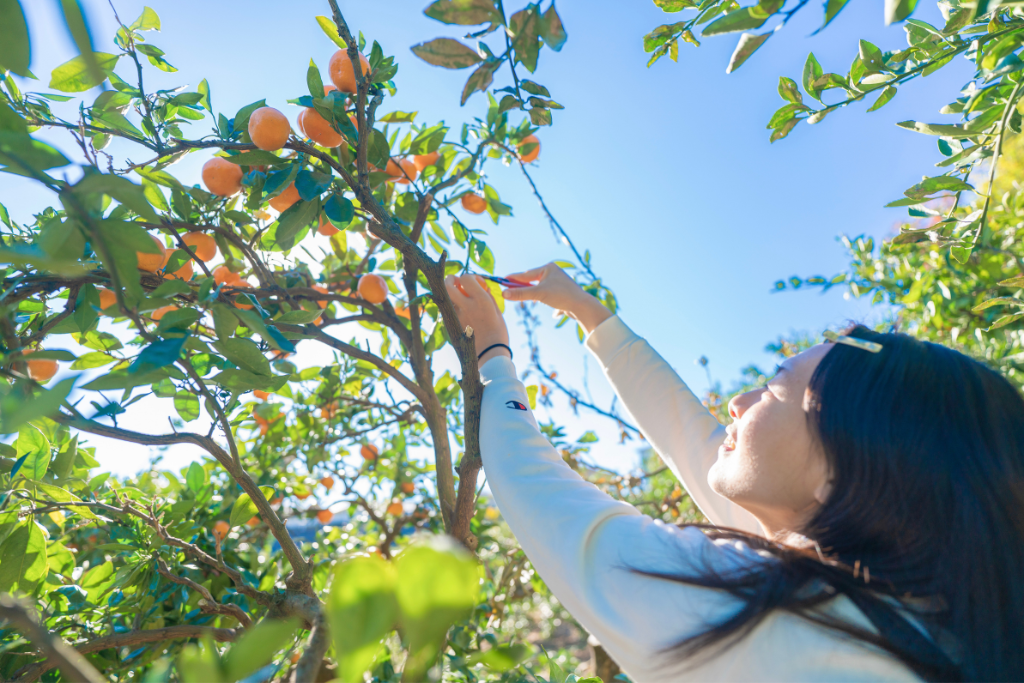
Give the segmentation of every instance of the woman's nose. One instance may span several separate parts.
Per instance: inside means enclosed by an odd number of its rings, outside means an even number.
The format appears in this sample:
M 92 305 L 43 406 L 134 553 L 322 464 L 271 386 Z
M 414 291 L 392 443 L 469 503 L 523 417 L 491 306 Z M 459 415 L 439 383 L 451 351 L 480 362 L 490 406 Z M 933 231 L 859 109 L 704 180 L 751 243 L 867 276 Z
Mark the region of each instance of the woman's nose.
M 729 414 L 734 420 L 741 418 L 748 408 L 756 402 L 763 389 L 756 389 L 733 397 L 729 402 L 728 406 Z

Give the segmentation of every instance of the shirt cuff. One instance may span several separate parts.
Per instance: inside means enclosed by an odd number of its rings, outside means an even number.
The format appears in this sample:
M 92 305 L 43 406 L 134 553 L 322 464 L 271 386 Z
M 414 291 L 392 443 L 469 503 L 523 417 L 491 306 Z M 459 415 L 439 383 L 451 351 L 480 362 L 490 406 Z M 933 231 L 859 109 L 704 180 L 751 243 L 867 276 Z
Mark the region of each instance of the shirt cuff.
M 515 366 L 509 357 L 502 355 L 497 355 L 487 360 L 479 369 L 481 379 L 485 384 L 500 378 L 507 378 L 518 379 Z
M 587 335 L 584 342 L 587 348 L 594 354 L 604 367 L 608 367 L 612 359 L 631 342 L 636 339 L 636 335 L 621 319 L 617 314 L 605 320 Z

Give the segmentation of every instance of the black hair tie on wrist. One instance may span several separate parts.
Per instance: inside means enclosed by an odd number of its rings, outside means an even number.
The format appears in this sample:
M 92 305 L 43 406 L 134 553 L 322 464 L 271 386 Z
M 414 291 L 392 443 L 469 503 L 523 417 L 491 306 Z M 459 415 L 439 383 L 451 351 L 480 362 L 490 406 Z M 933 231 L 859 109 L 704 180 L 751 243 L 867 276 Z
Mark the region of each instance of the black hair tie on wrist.
M 506 344 L 502 343 L 497 343 L 488 347 L 478 355 L 478 361 L 489 351 L 496 348 L 502 347 L 508 350 L 511 358 L 512 354 L 512 349 Z

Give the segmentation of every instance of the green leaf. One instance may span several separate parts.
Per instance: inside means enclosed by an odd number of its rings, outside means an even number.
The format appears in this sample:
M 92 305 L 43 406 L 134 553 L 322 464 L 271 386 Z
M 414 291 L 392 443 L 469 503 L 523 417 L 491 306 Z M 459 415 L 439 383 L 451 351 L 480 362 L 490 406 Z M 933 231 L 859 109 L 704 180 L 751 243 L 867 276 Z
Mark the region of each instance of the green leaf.
M 186 484 L 191 491 L 198 494 L 205 487 L 207 480 L 207 473 L 200 463 L 196 462 L 191 462 L 187 470 L 185 478 Z
M 1024 313 L 1017 313 L 1009 315 L 1005 315 L 994 322 L 986 331 L 990 331 L 999 329 L 1024 318 Z M 966 262 L 966 258 L 964 258 L 961 263 Z M 969 255 L 969 249 L 968 251 L 968 257 Z
M 25 459 L 18 473 L 22 477 L 38 481 L 44 477 L 50 462 L 51 448 L 49 440 L 35 427 L 29 424 L 23 424 L 18 432 L 18 437 L 15 443 L 17 457 Z
M 463 25 L 477 25 L 490 22 L 501 23 L 501 16 L 497 11 L 492 0 L 436 0 L 423 11 L 425 15 L 446 24 Z
M 229 524 L 233 527 L 237 527 L 245 524 L 250 519 L 258 514 L 258 507 L 248 494 L 242 493 L 236 500 L 232 506 L 231 511 Z M 262 487 L 265 496 L 269 499 L 273 497 L 274 490 L 270 487 Z
M 685 9 L 691 9 L 699 6 L 690 0 L 654 0 L 654 4 L 663 11 L 669 13 L 673 13 L 681 11 Z
M 376 555 L 352 558 L 339 564 L 335 571 L 326 605 L 328 619 L 338 661 L 337 678 L 344 683 L 362 682 L 365 671 L 373 664 L 382 641 L 394 628 L 398 615 L 398 608 L 395 592 L 397 578 L 394 566 Z
M 318 99 L 324 97 L 324 87 L 321 75 L 318 68 L 311 58 L 307 73 L 307 87 L 312 97 Z
M 780 77 L 778 88 L 779 95 L 784 99 L 792 103 L 802 104 L 802 95 L 796 83 L 792 79 L 785 77 Z
M 483 61 L 479 54 L 474 50 L 456 40 L 448 38 L 439 38 L 412 46 L 411 51 L 429 64 L 450 69 L 461 69 L 476 65 Z
M 155 370 L 151 372 L 142 372 L 130 373 L 125 370 L 119 370 L 102 376 L 90 382 L 81 388 L 94 391 L 119 390 L 155 383 L 167 376 L 167 372 L 163 370 Z
M 102 80 L 97 80 L 92 77 L 86 60 L 82 57 L 78 56 L 59 66 L 52 71 L 49 87 L 60 92 L 83 92 L 100 84 Z M 96 62 L 105 78 L 116 66 L 119 56 L 95 51 Z
M 859 50 L 860 58 L 869 73 L 879 72 L 885 69 L 884 58 L 880 49 L 871 43 L 862 39 L 859 42 Z
M 341 49 L 347 49 L 347 44 L 339 35 L 336 23 L 331 19 L 325 16 L 316 16 L 316 21 L 323 31 L 332 41 L 335 45 Z
M 884 10 L 885 24 L 889 25 L 895 22 L 902 21 L 912 14 L 916 7 L 918 0 L 885 0 L 885 8 Z
M 760 28 L 769 18 L 762 13 L 754 12 L 752 7 L 744 7 L 730 12 L 707 25 L 702 31 L 702 36 L 712 36 L 732 32 Z
M 910 198 L 923 199 L 927 196 L 942 191 L 948 191 L 957 192 L 965 190 L 970 191 L 974 189 L 971 185 L 958 178 L 943 175 L 926 179 L 905 191 L 905 195 Z
M 86 370 L 104 366 L 115 362 L 117 359 L 101 352 L 90 352 L 80 357 L 74 361 L 71 366 L 71 370 Z
M 324 205 L 323 210 L 325 214 L 333 225 L 339 228 L 344 228 L 354 219 L 354 206 L 351 201 L 342 195 L 336 194 L 332 194 Z
M 296 237 L 301 229 L 306 227 L 318 217 L 321 206 L 319 199 L 312 201 L 299 201 L 285 211 L 279 218 L 274 238 L 277 245 L 284 250 L 290 249 L 296 243 Z
M 68 503 L 81 502 L 80 498 L 62 488 L 41 482 L 35 481 L 32 485 L 47 496 L 49 500 L 60 503 Z M 89 506 L 72 506 L 64 509 L 70 510 L 83 517 L 89 519 L 100 519 Z
M 272 376 L 272 373 L 269 362 L 253 341 L 241 338 L 232 338 L 215 342 L 213 346 L 221 353 L 236 365 L 241 368 L 258 375 Z
M 379 169 L 385 169 L 390 158 L 390 145 L 387 138 L 381 131 L 374 129 L 372 135 L 367 151 L 367 157 L 369 162 Z
M 14 406 L 6 407 L 0 417 L 0 433 L 12 433 L 18 430 L 31 421 L 44 417 L 51 417 L 58 412 L 61 405 L 73 388 L 77 378 L 72 377 L 61 381 L 50 389 L 37 389 L 33 395 L 24 399 Z
M 143 10 L 139 17 L 129 26 L 130 30 L 145 31 L 153 30 L 157 31 L 161 30 L 161 22 L 158 15 L 154 10 L 147 6 Z
M 743 33 L 740 38 L 728 64 L 726 72 L 730 73 L 738 68 L 771 36 L 773 32 L 766 32 L 768 33 L 758 35 L 750 33 Z
M 470 96 L 477 91 L 484 91 L 492 84 L 494 72 L 500 64 L 496 62 L 485 62 L 478 67 L 469 77 L 464 87 L 461 98 L 460 104 L 464 105 Z
M 117 579 L 116 571 L 111 560 L 101 564 L 97 564 L 84 574 L 77 584 L 87 592 L 87 600 L 95 604 L 114 586 Z
M 254 390 L 277 391 L 289 380 L 287 375 L 274 376 L 258 375 L 245 370 L 237 369 L 229 369 L 221 372 L 210 380 L 231 391 L 240 393 Z
M 75 193 L 83 196 L 93 193 L 100 193 L 105 194 L 113 198 L 150 222 L 159 222 L 159 216 L 146 198 L 144 190 L 141 186 L 136 185 L 126 178 L 110 174 L 91 173 L 84 176 L 73 188 Z M 152 248 L 152 244 L 146 244 L 149 253 L 156 253 Z
M 550 48 L 556 51 L 560 51 L 567 39 L 567 35 L 560 17 L 557 13 L 554 2 L 550 6 L 541 17 L 539 30 L 544 43 Z M 677 0 L 680 2 L 685 2 L 688 0 Z
M 975 306 L 971 310 L 976 313 L 995 306 L 1004 305 L 1010 305 L 1018 307 L 1024 307 L 1024 300 L 1017 299 L 1012 297 L 995 297 Z
M 174 401 L 175 410 L 184 422 L 189 422 L 198 418 L 200 413 L 198 397 L 193 393 L 186 391 L 179 391 L 175 394 Z
M 30 137 L 8 131 L 0 131 L 0 163 L 9 166 L 8 171 L 19 175 L 32 176 L 31 172 L 23 169 L 26 164 L 31 170 L 40 171 L 67 166 L 70 162 L 64 155 L 55 148 L 48 144 Z
M 509 27 L 513 35 L 512 45 L 517 59 L 531 74 L 536 70 L 540 47 L 539 37 L 540 31 L 540 17 L 535 6 L 528 6 L 527 8 L 513 14 L 509 22 Z
M 871 112 L 876 111 L 889 102 L 896 94 L 896 87 L 889 85 L 882 92 L 871 107 L 866 111 Z
M 88 69 L 90 80 L 99 83 L 105 79 L 105 75 L 96 58 L 91 33 L 80 4 L 80 0 L 61 0 L 60 3 L 65 23 L 74 41 L 76 46 Z
M 820 101 L 820 90 L 815 87 L 814 83 L 823 75 L 823 71 L 813 53 L 809 53 L 804 66 L 802 78 L 802 84 L 805 91 L 815 99 Z
M 520 81 L 520 88 L 530 94 L 545 97 L 550 97 L 550 93 L 547 88 L 530 80 L 524 79 Z
M 298 620 L 263 619 L 253 627 L 245 632 L 230 648 L 223 659 L 227 680 L 240 680 L 249 676 L 268 664 L 278 652 L 291 642 L 299 626 Z
M 0 0 L 0 27 L 3 27 L 3 35 L 0 41 L 0 65 L 25 78 L 30 76 L 29 68 L 31 48 L 29 31 L 23 11 L 18 0 Z
M 827 0 L 825 7 L 825 19 L 822 28 L 823 28 L 829 24 L 847 4 L 850 0 Z
M 529 647 L 522 643 L 509 646 L 492 647 L 489 651 L 474 654 L 467 657 L 467 664 L 481 664 L 494 671 L 504 672 L 514 668 L 531 654 Z M 601 679 L 592 679 L 601 683 Z
M 270 165 L 282 165 L 290 162 L 290 159 L 279 157 L 270 152 L 261 150 L 254 150 L 223 157 L 225 160 L 235 164 L 247 166 Z
M 0 564 L 0 593 L 20 593 L 31 594 L 47 574 L 46 540 L 41 527 L 30 519 L 12 532 L 0 547 L 0 556 L 3 560 Z
M 451 623 L 468 617 L 476 603 L 479 590 L 479 573 L 475 559 L 459 547 L 439 543 L 437 547 L 414 545 L 407 548 L 401 553 L 395 563 L 398 579 L 395 591 L 400 610 L 400 618 L 405 638 L 409 644 L 409 658 L 403 675 L 411 680 L 420 680 L 435 658 Z

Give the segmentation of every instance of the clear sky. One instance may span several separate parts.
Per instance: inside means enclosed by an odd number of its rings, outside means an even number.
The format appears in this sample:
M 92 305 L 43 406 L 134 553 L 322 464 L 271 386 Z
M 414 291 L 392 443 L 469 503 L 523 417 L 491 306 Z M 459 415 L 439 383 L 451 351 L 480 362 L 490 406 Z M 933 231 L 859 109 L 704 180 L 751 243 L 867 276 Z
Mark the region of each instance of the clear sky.
M 862 37 L 887 50 L 906 46 L 902 26 L 883 27 L 881 4 L 853 3 L 821 34 L 810 36 L 821 21 L 821 7 L 812 3 L 733 75 L 724 73 L 737 36 L 709 39 L 698 49 L 683 44 L 678 65 L 666 58 L 648 70 L 641 36 L 656 26 L 684 16 L 663 14 L 650 0 L 558 0 L 569 38 L 561 53 L 543 50 L 534 80 L 543 83 L 566 109 L 554 114 L 555 126 L 541 130 L 542 151 L 533 174 L 549 205 L 577 244 L 593 253 L 593 267 L 617 293 L 625 321 L 664 355 L 699 394 L 708 386 L 695 358 L 708 356 L 714 377 L 729 384 L 748 362 L 767 363 L 764 344 L 790 331 L 818 332 L 849 319 L 867 320 L 880 314 L 863 302 L 845 300 L 841 291 L 771 293 L 773 281 L 793 275 L 834 275 L 846 262 L 839 234 L 889 236 L 904 210 L 881 208 L 931 170 L 938 157 L 933 139 L 895 127 L 901 120 L 943 120 L 937 113 L 971 75 L 966 61 L 904 87 L 887 107 L 866 115 L 867 102 L 832 113 L 816 127 L 800 124 L 788 138 L 770 146 L 765 124 L 783 102 L 775 90 L 780 74 L 799 80 L 806 53 L 814 51 L 825 71 L 846 72 Z M 163 34 L 149 34 L 179 72 L 146 71 L 147 89 L 210 81 L 214 108 L 230 116 L 241 106 L 262 98 L 294 119 L 299 111 L 284 101 L 305 94 L 305 68 L 312 57 L 324 71 L 334 49 L 313 18 L 330 12 L 326 0 L 246 1 L 149 0 L 163 21 Z M 460 31 L 424 17 L 425 0 L 341 1 L 349 24 L 399 59 L 398 93 L 383 109 L 419 110 L 419 121 L 443 119 L 453 127 L 485 112 L 486 99 L 479 93 L 460 109 L 457 98 L 469 71 L 447 71 L 420 62 L 408 46 L 438 36 L 459 37 Z M 488 229 L 499 272 L 517 271 L 572 254 L 555 241 L 524 180 L 513 170 L 489 165 L 490 181 L 514 209 L 514 218 L 493 227 L 484 216 L 474 224 Z M 55 0 L 28 1 L 34 52 L 32 70 L 43 80 L 32 89 L 44 89 L 50 69 L 72 56 L 70 41 L 55 18 Z M 543 332 L 543 359 L 578 387 L 585 367 L 595 399 L 607 404 L 611 394 L 568 327 Z M 603 436 L 598 461 L 628 465 L 635 447 L 613 447 L 614 431 L 584 413 L 577 420 L 561 402 L 554 415 L 569 423 L 572 436 L 593 427 Z M 52 200 L 25 180 L 0 175 L 0 199 L 20 221 Z M 84 0 L 104 50 L 115 27 L 107 0 Z M 103 459 L 117 471 L 133 472 L 146 463 L 137 449 L 122 448 Z M 193 154 L 175 168 L 183 181 L 196 182 L 207 155 Z M 145 4 L 134 0 L 112 0 L 124 22 L 133 21 Z M 942 25 L 936 8 L 927 2 L 915 16 Z M 510 317 L 514 349 L 527 356 L 514 316 Z M 165 418 L 144 421 L 155 431 L 166 431 Z M 193 135 L 206 134 L 207 122 L 196 122 Z M 71 154 L 67 138 L 48 136 Z M 510 13 L 526 2 L 505 1 Z M 511 78 L 505 68 L 495 83 Z M 131 154 L 142 161 L 144 149 Z

